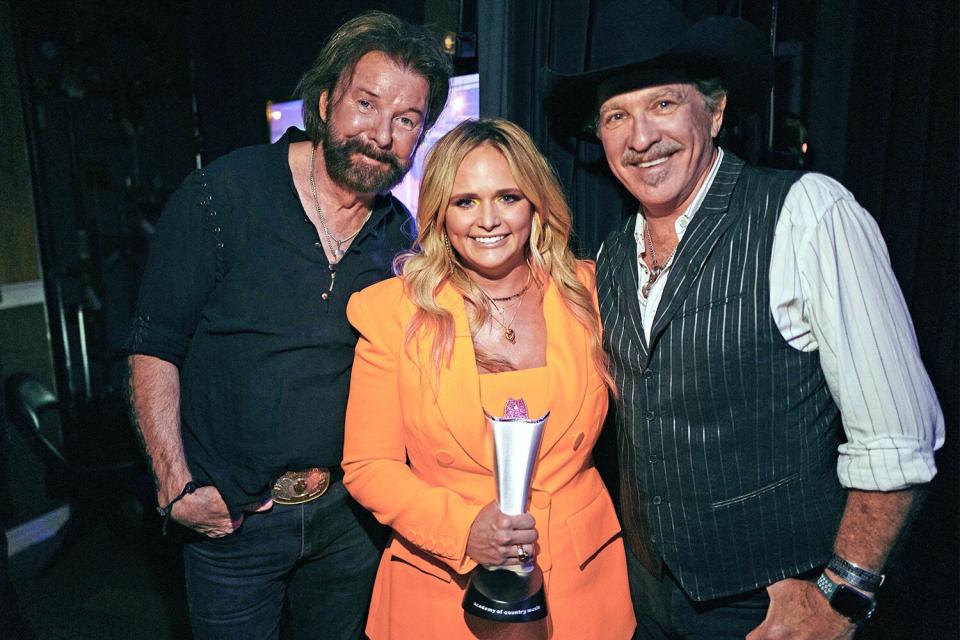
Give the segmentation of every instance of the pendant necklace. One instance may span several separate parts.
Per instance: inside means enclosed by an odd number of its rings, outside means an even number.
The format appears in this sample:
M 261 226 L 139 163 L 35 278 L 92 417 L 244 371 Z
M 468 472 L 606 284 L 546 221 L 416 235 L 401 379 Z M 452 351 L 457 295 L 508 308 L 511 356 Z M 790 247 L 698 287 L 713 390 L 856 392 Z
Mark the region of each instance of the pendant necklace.
M 310 183 L 313 200 L 318 219 L 324 232 L 327 246 L 332 256 L 328 266 L 331 275 L 330 284 L 328 290 L 320 295 L 323 300 L 327 300 L 332 292 L 336 276 L 336 270 L 339 263 L 346 251 L 343 246 L 351 241 L 357 236 L 371 216 L 373 211 L 371 207 L 357 229 L 347 237 L 340 239 L 334 236 L 329 228 L 318 198 L 315 174 L 315 162 L 317 151 L 317 147 L 313 145 L 310 166 Z
M 496 313 L 491 313 L 490 317 L 500 326 L 503 331 L 503 336 L 510 344 L 516 344 L 516 334 L 512 326 L 517 317 L 524 300 L 524 295 L 529 288 L 532 280 L 532 270 L 523 288 L 518 292 L 509 296 L 498 298 L 490 297 L 484 290 L 478 286 L 481 292 L 493 308 Z M 500 302 L 506 302 L 520 297 L 520 299 L 509 322 L 505 322 L 496 316 L 498 312 L 502 318 L 507 311 L 497 303 Z
M 512 344 L 516 344 L 516 332 L 512 329 L 512 325 L 516 319 L 523 302 L 523 294 L 525 291 L 520 293 L 520 300 L 515 309 L 512 317 L 509 322 L 505 323 L 501 319 L 497 318 L 496 312 L 503 316 L 506 310 L 501 307 L 490 298 L 488 299 L 494 307 L 495 313 L 491 313 L 490 316 L 503 330 L 503 337 Z
M 641 294 L 644 299 L 649 298 L 650 289 L 663 273 L 676 253 L 679 246 L 679 242 L 664 262 L 659 265 L 652 237 L 649 232 L 649 227 L 645 225 L 644 232 L 644 239 L 651 256 L 652 265 L 649 269 L 649 276 L 647 281 L 641 288 Z

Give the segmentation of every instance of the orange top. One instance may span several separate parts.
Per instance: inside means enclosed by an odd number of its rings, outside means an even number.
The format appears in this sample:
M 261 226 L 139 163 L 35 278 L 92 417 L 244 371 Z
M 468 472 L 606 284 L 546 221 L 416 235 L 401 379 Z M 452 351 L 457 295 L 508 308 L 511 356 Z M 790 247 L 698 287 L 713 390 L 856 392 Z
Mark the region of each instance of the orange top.
M 481 404 L 486 412 L 493 417 L 501 417 L 508 398 L 523 399 L 528 409 L 528 417 L 533 419 L 541 417 L 549 410 L 548 401 L 549 378 L 547 366 L 479 375 Z

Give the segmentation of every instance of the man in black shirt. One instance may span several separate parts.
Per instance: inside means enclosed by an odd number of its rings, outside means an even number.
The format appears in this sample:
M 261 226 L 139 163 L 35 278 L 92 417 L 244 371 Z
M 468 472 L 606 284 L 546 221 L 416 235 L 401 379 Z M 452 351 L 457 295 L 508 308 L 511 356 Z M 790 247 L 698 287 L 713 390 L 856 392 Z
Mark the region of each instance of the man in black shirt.
M 295 637 L 359 638 L 379 555 L 367 523 L 339 482 L 344 414 L 356 338 L 344 315 L 350 294 L 389 275 L 394 254 L 410 245 L 413 231 L 409 212 L 386 192 L 405 175 L 425 131 L 437 120 L 447 98 L 449 64 L 433 34 L 386 14 L 372 11 L 347 22 L 331 37 L 300 84 L 306 134 L 292 127 L 278 143 L 241 149 L 192 174 L 170 200 L 160 220 L 142 287 L 130 343 L 131 401 L 157 483 L 157 498 L 163 515 L 196 532 L 183 547 L 192 628 L 196 637 L 277 638 L 284 601 L 290 614 L 285 623 Z

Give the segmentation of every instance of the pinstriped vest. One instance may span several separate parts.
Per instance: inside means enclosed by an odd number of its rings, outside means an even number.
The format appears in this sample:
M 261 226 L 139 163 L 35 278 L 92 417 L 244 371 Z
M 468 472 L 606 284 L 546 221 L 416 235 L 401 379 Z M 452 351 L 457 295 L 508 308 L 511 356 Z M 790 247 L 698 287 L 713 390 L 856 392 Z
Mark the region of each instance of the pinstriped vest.
M 747 167 L 732 154 L 726 153 L 713 183 L 678 247 L 648 343 L 644 338 L 638 301 L 638 269 L 633 217 L 606 240 L 598 262 L 598 287 L 605 342 L 621 397 L 615 404 L 618 433 L 621 506 L 625 537 L 633 553 L 657 575 L 665 562 L 688 595 L 699 601 L 748 591 L 827 563 L 845 499 L 836 474 L 837 447 L 841 433 L 839 412 L 827 389 L 817 353 L 801 353 L 786 344 L 771 316 L 768 273 L 774 233 L 783 202 L 798 174 Z

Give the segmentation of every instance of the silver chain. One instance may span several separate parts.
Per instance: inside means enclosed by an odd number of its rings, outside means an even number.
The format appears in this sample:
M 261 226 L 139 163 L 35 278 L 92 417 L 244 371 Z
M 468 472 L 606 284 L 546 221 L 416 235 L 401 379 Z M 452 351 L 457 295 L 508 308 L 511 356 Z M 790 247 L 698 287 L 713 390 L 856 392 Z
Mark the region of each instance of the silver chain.
M 644 299 L 648 298 L 651 287 L 657 281 L 671 261 L 679 248 L 679 241 L 663 264 L 658 264 L 657 256 L 655 250 L 652 236 L 650 233 L 648 224 L 645 221 L 644 232 L 644 237 L 651 256 L 651 261 L 652 265 L 649 270 L 649 276 L 647 281 L 641 289 L 641 293 Z
M 345 238 L 341 239 L 336 238 L 332 233 L 329 228 L 318 198 L 315 174 L 315 162 L 317 151 L 317 146 L 313 146 L 312 151 L 310 167 L 310 183 L 312 195 L 317 215 L 326 238 L 328 247 L 333 256 L 332 264 L 337 264 L 346 252 L 341 247 L 355 238 L 372 215 L 372 207 L 367 213 L 357 230 Z

